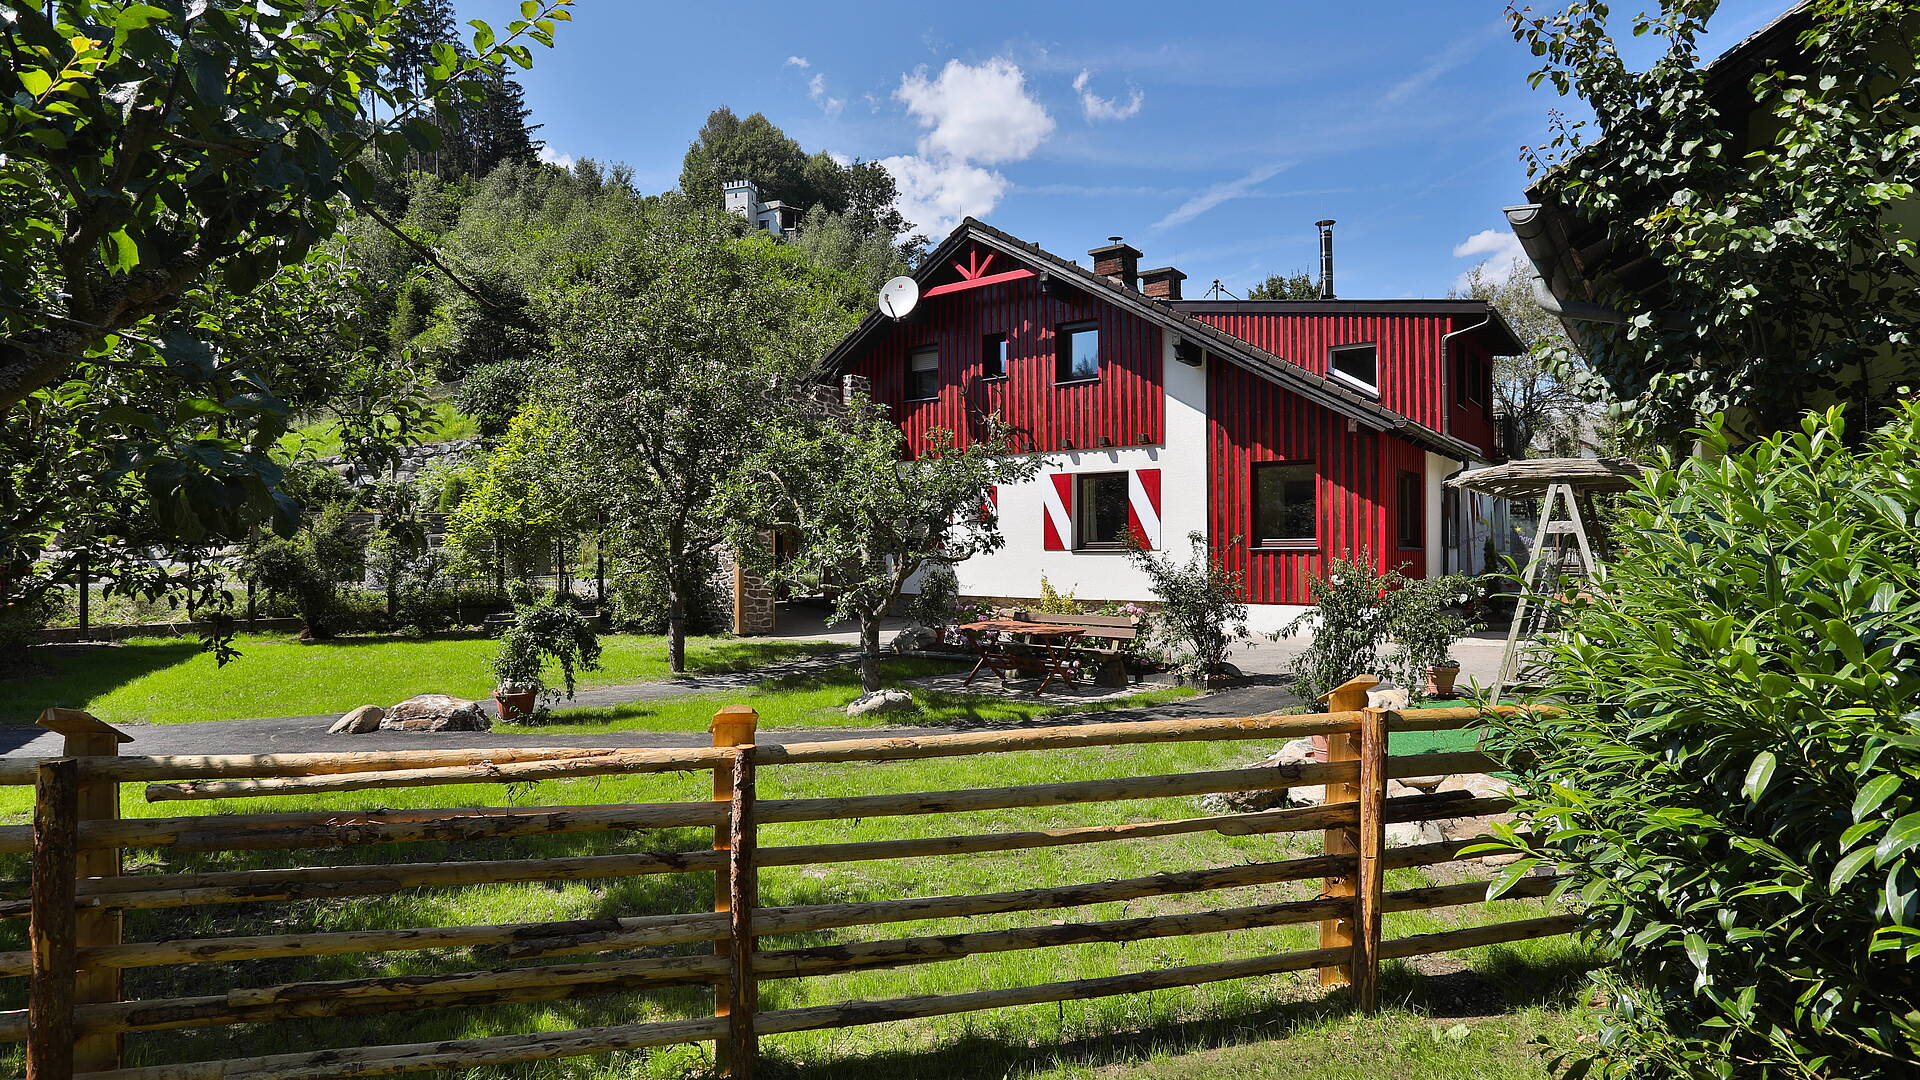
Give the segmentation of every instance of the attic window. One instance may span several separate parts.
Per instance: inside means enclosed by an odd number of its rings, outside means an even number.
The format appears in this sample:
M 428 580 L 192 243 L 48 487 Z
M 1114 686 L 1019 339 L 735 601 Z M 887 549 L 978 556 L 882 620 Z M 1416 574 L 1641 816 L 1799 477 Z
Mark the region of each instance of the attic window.
M 1372 344 L 1358 344 L 1335 347 L 1329 351 L 1329 369 L 1335 375 L 1368 391 L 1377 393 L 1378 381 L 1377 348 Z

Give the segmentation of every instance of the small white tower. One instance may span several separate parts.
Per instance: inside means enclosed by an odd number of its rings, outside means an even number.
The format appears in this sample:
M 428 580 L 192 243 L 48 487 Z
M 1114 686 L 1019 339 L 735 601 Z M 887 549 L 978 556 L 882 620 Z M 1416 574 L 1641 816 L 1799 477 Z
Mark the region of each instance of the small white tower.
M 723 182 L 722 186 L 724 207 L 727 212 L 735 214 L 753 222 L 758 218 L 760 209 L 760 192 L 756 184 L 749 180 L 742 179 Z

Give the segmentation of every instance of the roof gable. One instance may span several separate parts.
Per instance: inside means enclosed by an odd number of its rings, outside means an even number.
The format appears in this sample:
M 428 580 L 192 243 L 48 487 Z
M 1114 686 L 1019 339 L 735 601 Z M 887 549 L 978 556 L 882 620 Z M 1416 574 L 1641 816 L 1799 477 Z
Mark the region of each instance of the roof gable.
M 1252 344 L 1121 285 L 969 216 L 946 240 L 924 259 L 913 275 L 926 299 L 997 280 L 1036 277 L 1043 288 L 1072 288 L 1085 292 L 1171 331 L 1218 356 L 1308 400 L 1379 431 L 1393 431 L 1426 448 L 1456 458 L 1479 458 L 1479 448 L 1410 420 L 1325 376 L 1314 374 Z M 891 320 L 876 310 L 831 350 L 822 363 L 826 374 L 839 374 L 851 356 Z

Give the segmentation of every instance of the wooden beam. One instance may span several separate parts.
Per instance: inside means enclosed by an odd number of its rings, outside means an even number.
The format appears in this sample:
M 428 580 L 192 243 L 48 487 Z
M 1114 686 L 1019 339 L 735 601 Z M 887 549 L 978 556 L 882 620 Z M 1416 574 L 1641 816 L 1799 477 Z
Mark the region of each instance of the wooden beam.
M 32 915 L 29 929 L 32 969 L 26 1024 L 27 1047 L 26 1080 L 71 1080 L 75 1070 L 76 910 L 74 902 L 78 848 L 79 790 L 78 767 L 73 759 L 62 758 L 40 764 L 36 792 L 32 862 Z

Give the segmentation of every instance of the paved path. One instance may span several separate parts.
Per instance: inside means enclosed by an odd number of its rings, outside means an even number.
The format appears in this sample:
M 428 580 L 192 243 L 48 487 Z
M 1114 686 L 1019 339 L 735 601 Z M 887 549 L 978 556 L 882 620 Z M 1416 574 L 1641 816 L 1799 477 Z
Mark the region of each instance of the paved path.
M 234 720 L 164 725 L 118 724 L 134 740 L 122 746 L 123 755 L 304 753 L 338 751 L 530 746 L 615 747 L 681 747 L 709 745 L 706 731 L 513 732 L 420 732 L 382 731 L 356 736 L 329 736 L 324 732 L 334 715 Z M 1251 715 L 1299 704 L 1300 699 L 1272 680 L 1262 678 L 1251 685 L 1157 706 L 1076 715 L 1066 722 L 1122 721 L 1165 718 Z M 761 679 L 847 662 L 844 657 L 827 657 L 789 663 L 738 676 L 710 676 L 580 692 L 573 704 L 600 706 L 745 687 Z M 807 728 L 762 729 L 761 743 L 773 743 L 941 734 L 978 727 Z M 35 727 L 0 728 L 0 756 L 50 756 L 59 754 L 60 737 Z M 1046 697 L 1070 705 L 1072 698 Z

